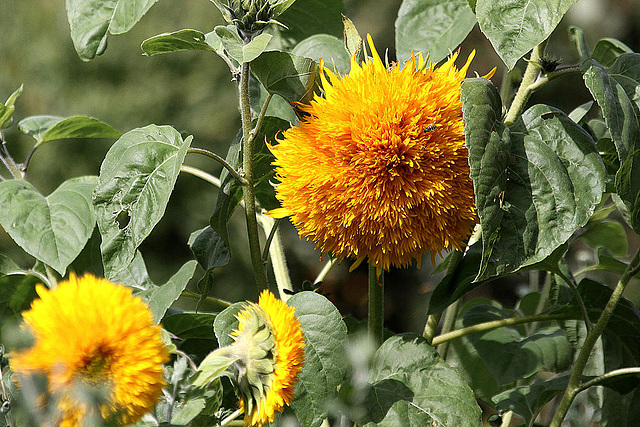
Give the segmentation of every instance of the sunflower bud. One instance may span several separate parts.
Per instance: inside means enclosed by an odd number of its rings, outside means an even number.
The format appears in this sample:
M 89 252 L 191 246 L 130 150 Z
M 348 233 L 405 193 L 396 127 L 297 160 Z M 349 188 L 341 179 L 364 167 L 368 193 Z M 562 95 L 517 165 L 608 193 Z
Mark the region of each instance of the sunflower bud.
M 220 9 L 223 13 L 226 20 L 236 26 L 239 34 L 243 40 L 247 43 L 262 32 L 269 24 L 274 23 L 282 25 L 274 19 L 287 9 L 295 0 L 212 0 Z

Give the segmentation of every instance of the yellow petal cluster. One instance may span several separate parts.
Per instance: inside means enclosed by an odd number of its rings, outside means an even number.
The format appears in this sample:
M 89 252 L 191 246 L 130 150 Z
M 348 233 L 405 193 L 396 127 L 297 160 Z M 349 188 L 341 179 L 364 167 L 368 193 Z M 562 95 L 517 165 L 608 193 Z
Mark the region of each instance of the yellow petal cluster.
M 235 338 L 235 346 L 250 339 L 253 343 L 252 348 L 243 351 L 244 355 L 236 355 L 240 359 L 252 358 L 256 360 L 243 362 L 245 376 L 249 378 L 251 392 L 240 398 L 239 406 L 245 411 L 245 426 L 260 426 L 275 420 L 275 413 L 280 411 L 293 400 L 296 381 L 304 363 L 304 336 L 299 322 L 294 314 L 295 309 L 278 299 L 270 292 L 266 290 L 260 294 L 258 304 L 251 303 L 237 315 L 239 321 L 238 328 L 233 334 Z M 261 367 L 255 372 L 247 372 L 253 367 Z M 240 390 L 246 380 L 240 380 Z M 244 400 L 250 398 L 253 402 L 249 404 Z M 249 333 L 252 337 L 244 337 Z M 255 339 L 261 337 L 260 341 Z
M 40 298 L 35 300 L 29 310 L 23 313 L 24 325 L 34 337 L 34 345 L 11 356 L 10 365 L 19 383 L 26 381 L 33 375 L 43 375 L 47 377 L 50 396 L 49 401 L 57 401 L 60 419 L 51 424 L 68 427 L 85 425 L 85 417 L 94 416 L 115 420 L 120 425 L 134 423 L 155 406 L 165 383 L 163 379 L 163 363 L 168 362 L 168 353 L 162 341 L 160 327 L 154 325 L 152 313 L 141 299 L 132 295 L 131 289 L 88 274 L 78 278 L 72 273 L 67 281 L 62 281 L 52 291 L 39 284 L 36 290 Z M 106 389 L 106 400 L 100 406 L 100 412 L 96 414 L 78 390 Z
M 270 212 L 275 217 L 289 216 L 301 235 L 311 239 L 323 253 L 331 253 L 340 259 L 356 258 L 353 268 L 367 258 L 380 272 L 392 266 L 405 267 L 415 258 L 419 262 L 423 253 L 431 250 L 432 258 L 443 249 L 461 249 L 477 219 L 472 181 L 469 176 L 468 155 L 464 142 L 460 87 L 474 54 L 470 55 L 465 65 L 459 69 L 455 68 L 456 53 L 438 68 L 425 66 L 421 57 L 409 60 L 404 67 L 387 67 L 376 52 L 371 36 L 367 36 L 373 58 L 361 65 L 352 57 L 350 72 L 341 78 L 321 64 L 323 96 L 316 95 L 309 105 L 300 105 L 306 116 L 299 125 L 286 131 L 277 145 L 271 147 L 278 181 L 276 195 L 282 207 Z

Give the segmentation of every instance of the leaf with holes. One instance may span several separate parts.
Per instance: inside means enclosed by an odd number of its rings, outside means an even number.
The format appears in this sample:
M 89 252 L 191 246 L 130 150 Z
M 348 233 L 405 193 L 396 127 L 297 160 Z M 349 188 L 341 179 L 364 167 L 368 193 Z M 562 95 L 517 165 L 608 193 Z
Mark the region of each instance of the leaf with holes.
M 89 239 L 95 226 L 95 215 L 90 196 L 96 184 L 96 177 L 89 176 L 67 180 L 47 197 L 42 196 L 29 182 L 22 180 L 7 180 L 0 183 L 0 224 L 16 243 L 28 253 L 64 275 L 67 267 L 80 253 Z
M 148 125 L 128 132 L 115 142 L 107 154 L 101 166 L 99 181 L 94 194 L 94 202 L 99 230 L 102 236 L 101 248 L 106 277 L 110 278 L 128 266 L 135 256 L 137 248 L 150 233 L 163 215 L 192 138 L 182 139 L 179 132 L 169 126 Z

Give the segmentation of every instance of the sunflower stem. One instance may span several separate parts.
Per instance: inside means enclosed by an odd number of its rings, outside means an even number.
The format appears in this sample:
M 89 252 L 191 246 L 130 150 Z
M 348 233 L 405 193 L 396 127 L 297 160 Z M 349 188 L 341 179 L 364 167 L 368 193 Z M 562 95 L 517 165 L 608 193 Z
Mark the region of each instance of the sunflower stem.
M 615 308 L 631 278 L 640 271 L 640 249 L 639 247 L 614 290 L 610 298 L 602 312 L 598 320 L 586 337 L 583 345 L 579 352 L 566 388 L 559 406 L 551 423 L 551 427 L 559 427 L 567 414 L 572 403 L 576 396 L 582 389 L 580 385 L 581 378 L 595 343 L 604 331 L 615 309 Z
M 279 293 L 280 300 L 286 301 L 292 296 L 284 291 L 293 289 L 286 261 L 284 250 L 278 225 L 279 222 L 268 216 L 264 215 L 258 215 L 258 221 L 268 236 L 265 251 L 268 249 L 268 255 L 270 258 Z M 263 259 L 266 259 L 264 255 L 263 253 Z M 272 240 L 269 242 L 269 237 Z
M 370 262 L 368 272 L 368 290 L 369 294 L 368 309 L 368 330 L 370 338 L 373 342 L 376 348 L 380 346 L 383 340 L 384 286 L 384 272 L 378 277 L 376 265 Z
M 539 62 L 544 52 L 547 43 L 547 39 L 533 48 L 522 81 L 504 120 L 504 124 L 507 126 L 512 126 L 521 114 L 533 90 L 531 88 L 534 84 L 541 70 Z
M 200 178 L 214 185 L 219 188 L 221 187 L 221 182 L 218 178 L 208 173 L 197 168 L 186 165 L 182 165 L 179 170 L 182 172 L 188 173 L 192 175 Z
M 245 204 L 245 214 L 249 243 L 250 254 L 256 283 L 259 291 L 269 288 L 265 264 L 263 263 L 261 254 L 258 229 L 254 183 L 254 139 L 251 135 L 251 114 L 249 100 L 249 62 L 242 63 L 239 90 L 243 137 L 243 170 L 246 183 L 243 187 L 243 197 Z
M 445 334 L 453 330 L 455 325 L 455 322 L 460 304 L 460 300 L 457 300 L 449 306 L 446 310 L 442 327 L 441 334 Z M 437 350 L 443 360 L 446 360 L 448 352 L 450 342 L 446 341 L 438 346 Z
M 203 300 L 223 310 L 233 304 L 231 303 L 214 297 L 206 296 Z M 180 296 L 183 297 L 193 299 L 197 299 L 197 300 L 201 299 L 201 295 L 196 293 L 184 290 Z
M 219 425 L 221 426 L 225 426 L 229 424 L 229 423 L 233 421 L 241 415 L 242 415 L 243 411 L 242 409 L 238 409 L 223 420 L 221 421 Z

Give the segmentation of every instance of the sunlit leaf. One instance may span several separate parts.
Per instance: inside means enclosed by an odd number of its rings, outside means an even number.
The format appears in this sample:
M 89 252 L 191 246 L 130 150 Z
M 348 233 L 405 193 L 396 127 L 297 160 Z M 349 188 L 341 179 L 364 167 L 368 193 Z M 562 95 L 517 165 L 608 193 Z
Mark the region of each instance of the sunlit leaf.
M 121 133 L 110 126 L 96 119 L 83 116 L 77 116 L 66 118 L 55 116 L 32 116 L 21 120 L 18 124 L 18 128 L 24 133 L 31 136 L 40 144 L 51 141 L 63 139 L 82 138 L 117 138 L 121 136 Z
M 31 255 L 47 264 L 64 276 L 67 267 L 82 250 L 91 235 L 95 225 L 95 215 L 90 196 L 96 184 L 96 177 L 81 177 L 67 180 L 47 197 L 42 196 L 29 182 L 22 180 L 7 180 L 0 183 L 0 224 L 16 243 Z
M 403 63 L 410 59 L 413 52 L 430 53 L 430 61 L 437 62 L 445 58 L 465 39 L 476 23 L 476 17 L 466 0 L 404 0 L 401 5 L 395 25 L 396 33 L 395 33 L 397 56 L 398 62 Z
M 320 57 L 324 62 L 324 66 L 331 70 L 336 71 L 342 75 L 347 74 L 350 69 L 350 58 L 345 48 L 343 41 L 334 36 L 323 34 L 317 34 L 303 40 L 294 47 L 292 53 L 296 55 L 312 59 L 319 63 Z
M 513 68 L 518 60 L 534 47 L 547 38 L 556 27 L 568 9 L 576 0 L 531 0 L 527 1 L 515 0 L 477 0 L 475 10 L 480 28 L 509 69 Z
M 167 53 L 189 50 L 200 50 L 211 51 L 215 50 L 205 41 L 205 34 L 196 30 L 184 29 L 170 33 L 164 33 L 150 38 L 142 42 L 141 47 L 145 54 L 150 56 Z
M 137 248 L 151 232 L 153 228 L 162 217 L 192 138 L 182 139 L 179 133 L 170 126 L 148 125 L 128 132 L 115 142 L 108 152 L 101 166 L 99 181 L 94 194 L 94 203 L 98 224 L 102 237 L 101 248 L 106 277 L 111 277 L 128 266 L 133 259 Z

